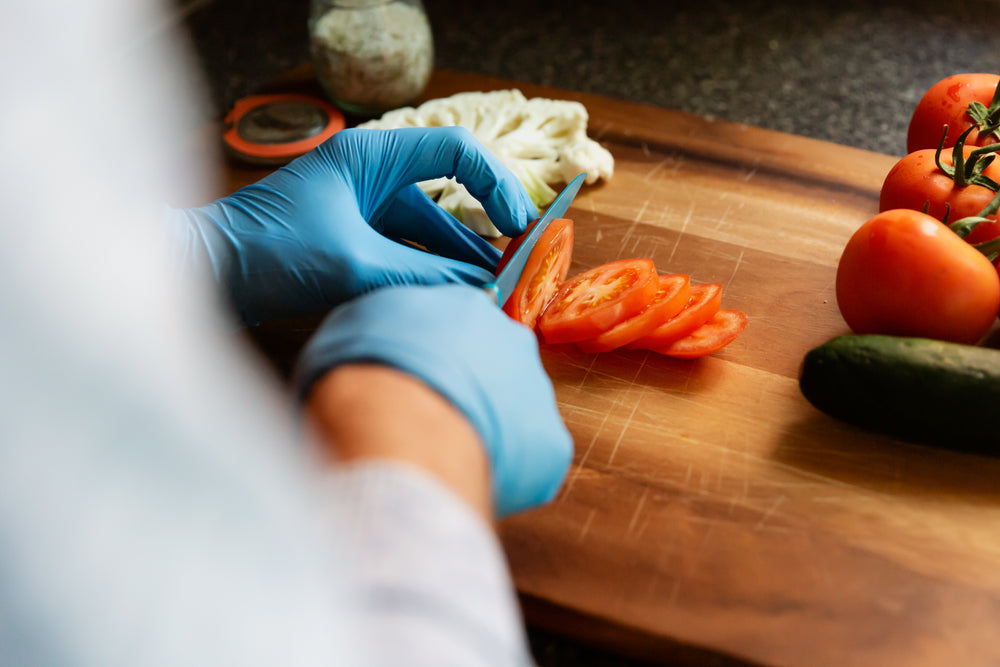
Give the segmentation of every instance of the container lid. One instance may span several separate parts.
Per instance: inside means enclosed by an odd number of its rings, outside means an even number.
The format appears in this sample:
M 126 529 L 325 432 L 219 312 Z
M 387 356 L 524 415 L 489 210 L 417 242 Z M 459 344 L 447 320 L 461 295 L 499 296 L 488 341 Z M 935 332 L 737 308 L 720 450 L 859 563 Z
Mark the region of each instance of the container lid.
M 308 95 L 296 94 L 269 94 L 248 96 L 237 101 L 224 118 L 226 129 L 223 135 L 224 144 L 229 151 L 241 159 L 256 164 L 283 164 L 309 151 L 345 127 L 345 117 L 336 107 L 325 101 Z

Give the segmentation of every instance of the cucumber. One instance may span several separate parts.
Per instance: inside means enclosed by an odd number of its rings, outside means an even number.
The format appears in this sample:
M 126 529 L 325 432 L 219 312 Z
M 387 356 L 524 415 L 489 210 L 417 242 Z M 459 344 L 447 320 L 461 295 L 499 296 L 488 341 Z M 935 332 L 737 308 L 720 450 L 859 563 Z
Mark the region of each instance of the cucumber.
M 850 335 L 837 337 L 807 353 L 803 361 L 799 384 L 804 397 L 822 412 L 848 423 L 915 442 L 978 452 L 1000 453 L 1000 350 L 925 339 L 878 335 Z

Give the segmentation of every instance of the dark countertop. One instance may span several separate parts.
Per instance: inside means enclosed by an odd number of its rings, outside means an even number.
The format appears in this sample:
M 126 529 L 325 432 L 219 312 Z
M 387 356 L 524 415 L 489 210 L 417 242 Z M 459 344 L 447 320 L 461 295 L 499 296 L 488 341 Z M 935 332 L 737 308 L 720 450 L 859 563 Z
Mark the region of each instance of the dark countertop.
M 425 0 L 434 32 L 436 65 L 662 106 L 891 154 L 902 153 L 910 110 L 930 84 L 950 74 L 975 71 L 1000 72 L 1000 3 L 996 0 L 903 0 L 819 2 L 814 0 L 744 0 L 576 2 Z M 308 61 L 307 0 L 213 0 L 195 7 L 188 21 L 218 109 L 223 109 L 264 82 Z
M 838 2 L 807 0 L 703 0 L 696 2 L 619 0 L 610 2 L 424 0 L 434 32 L 437 66 L 592 93 L 686 111 L 894 155 L 903 154 L 909 113 L 927 88 L 941 78 L 958 72 L 1000 72 L 1000 1 L 994 0 L 842 0 Z M 209 85 L 215 112 L 220 114 L 239 98 L 308 61 L 307 0 L 193 0 L 185 20 Z M 530 639 L 541 667 L 606 667 L 639 664 L 533 629 Z

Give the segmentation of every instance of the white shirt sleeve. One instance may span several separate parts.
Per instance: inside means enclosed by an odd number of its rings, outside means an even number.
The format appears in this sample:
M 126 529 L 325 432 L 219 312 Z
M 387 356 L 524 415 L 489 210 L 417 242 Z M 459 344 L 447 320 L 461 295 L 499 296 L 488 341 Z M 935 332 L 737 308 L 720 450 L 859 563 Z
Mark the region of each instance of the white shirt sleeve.
M 363 626 L 375 630 L 377 635 L 370 644 L 380 665 L 470 666 L 475 665 L 527 665 L 531 663 L 506 564 L 496 536 L 468 506 L 426 474 L 402 464 L 364 464 L 332 475 L 329 484 L 335 506 L 348 509 L 350 538 L 343 541 L 364 585 L 358 607 Z M 381 631 L 392 626 L 392 632 Z
M 267 369 L 232 331 L 204 276 L 172 277 L 159 218 L 161 204 L 194 205 L 203 201 L 213 172 L 177 151 L 192 129 L 189 102 L 200 91 L 166 33 L 148 30 L 157 23 L 147 4 L 136 0 L 30 3 L 0 0 L 0 91 L 0 363 L 0 664 L 147 667 L 190 665 L 507 665 L 528 663 L 527 650 L 506 567 L 494 534 L 444 489 L 414 470 L 377 465 L 332 472 L 316 463 L 297 425 L 296 410 Z

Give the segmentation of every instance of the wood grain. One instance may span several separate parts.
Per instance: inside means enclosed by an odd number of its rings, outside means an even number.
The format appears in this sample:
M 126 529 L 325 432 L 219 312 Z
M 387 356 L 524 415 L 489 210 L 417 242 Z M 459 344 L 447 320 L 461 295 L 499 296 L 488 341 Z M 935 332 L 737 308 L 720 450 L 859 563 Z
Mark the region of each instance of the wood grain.
M 530 621 L 653 660 L 700 662 L 707 656 L 772 665 L 1000 665 L 1000 530 L 1000 460 L 917 446 L 860 431 L 819 414 L 800 396 L 796 379 L 804 352 L 845 330 L 833 293 L 837 259 L 852 231 L 876 211 L 878 188 L 895 158 L 802 138 L 604 98 L 449 72 L 437 72 L 425 96 L 436 97 L 459 91 L 518 87 L 527 95 L 580 100 L 590 113 L 590 133 L 613 152 L 617 170 L 609 183 L 584 187 L 567 216 L 576 221 L 573 273 L 616 258 L 651 257 L 662 271 L 689 273 L 695 282 L 722 282 L 724 306 L 745 310 L 751 321 L 740 339 L 718 354 L 690 363 L 639 351 L 587 356 L 570 347 L 545 347 L 542 355 L 577 450 L 565 487 L 551 505 L 501 522 L 500 533 Z M 252 170 L 229 172 L 229 189 L 260 176 Z

